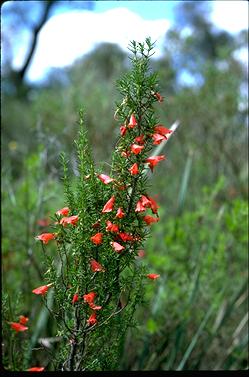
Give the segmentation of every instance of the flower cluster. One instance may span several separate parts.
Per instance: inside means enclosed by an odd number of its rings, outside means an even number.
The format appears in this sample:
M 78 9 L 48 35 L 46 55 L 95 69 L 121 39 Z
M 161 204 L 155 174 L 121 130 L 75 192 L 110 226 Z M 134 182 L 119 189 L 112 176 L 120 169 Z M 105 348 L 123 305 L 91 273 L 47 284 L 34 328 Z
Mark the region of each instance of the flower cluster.
M 10 327 L 17 333 L 19 332 L 23 332 L 28 330 L 28 328 L 29 327 L 25 326 L 29 320 L 29 318 L 23 315 L 20 315 L 19 318 L 19 322 L 9 322 Z M 40 372 L 44 371 L 45 367 L 39 367 L 35 366 L 37 367 L 32 367 L 28 369 L 27 370 L 27 371 L 34 372 Z
M 26 324 L 29 320 L 29 318 L 22 315 L 20 316 L 19 317 L 19 322 L 9 322 L 11 328 L 17 332 L 22 332 L 28 330 L 28 327 L 24 325 L 26 325 Z
M 156 273 L 146 273 L 139 259 L 144 257 L 143 243 L 149 233 L 149 226 L 159 221 L 159 207 L 154 196 L 150 195 L 147 189 L 145 175 L 153 176 L 156 166 L 167 158 L 164 154 L 152 155 L 151 150 L 166 141 L 172 131 L 157 121 L 153 114 L 153 102 L 163 103 L 164 97 L 155 89 L 157 85 L 153 75 L 149 75 L 145 54 L 143 49 L 141 62 L 135 59 L 136 74 L 132 73 L 135 83 L 123 81 L 125 98 L 116 111 L 114 118 L 118 121 L 119 133 L 113 156 L 113 160 L 110 173 L 95 170 L 94 163 L 90 156 L 86 135 L 83 126 L 83 114 L 80 120 L 81 129 L 77 146 L 79 180 L 76 192 L 70 189 L 70 179 L 66 185 L 67 205 L 54 213 L 55 218 L 53 225 L 56 230 L 52 232 L 47 231 L 36 236 L 35 239 L 40 241 L 42 248 L 49 243 L 57 245 L 58 258 L 48 270 L 48 283 L 33 289 L 33 294 L 40 295 L 46 303 L 46 294 L 50 288 L 54 287 L 54 298 L 59 308 L 59 317 L 68 337 L 71 350 L 69 360 L 65 367 L 73 371 L 74 362 L 78 365 L 75 360 L 75 349 L 82 350 L 85 346 L 80 338 L 80 334 L 87 338 L 88 334 L 94 338 L 91 342 L 103 345 L 105 341 L 97 340 L 105 326 L 112 326 L 112 318 L 116 315 L 134 300 L 136 306 L 141 300 L 140 288 L 143 284 L 145 278 L 153 282 L 161 276 Z M 134 277 L 125 278 L 126 272 L 129 268 Z M 41 371 L 43 367 L 32 367 L 30 371 Z M 59 261 L 59 272 L 53 266 Z M 128 299 L 124 301 L 122 293 L 127 293 Z M 102 335 L 107 337 L 108 331 L 104 330 Z M 43 252 L 44 258 L 48 258 L 48 253 Z M 134 287 L 139 294 L 132 294 Z M 130 310 L 126 310 L 128 319 Z M 24 322 L 18 326 L 26 326 Z M 64 173 L 68 170 L 64 167 Z

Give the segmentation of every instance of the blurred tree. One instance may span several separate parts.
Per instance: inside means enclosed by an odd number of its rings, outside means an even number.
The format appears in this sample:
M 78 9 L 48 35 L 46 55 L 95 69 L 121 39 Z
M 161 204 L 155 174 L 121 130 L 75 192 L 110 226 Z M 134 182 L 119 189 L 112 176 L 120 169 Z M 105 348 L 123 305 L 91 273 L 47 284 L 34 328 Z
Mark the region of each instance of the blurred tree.
M 214 61 L 220 58 L 219 51 L 221 47 L 228 49 L 233 50 L 235 46 L 234 39 L 227 31 L 217 29 L 213 23 L 209 19 L 211 8 L 209 2 L 203 1 L 187 1 L 179 4 L 176 8 L 176 29 L 183 29 L 183 36 L 184 34 L 184 29 L 186 34 L 185 44 L 183 47 L 184 62 L 190 62 L 195 68 L 195 62 L 201 64 L 207 59 Z
M 62 12 L 74 9 L 92 9 L 94 2 L 88 1 L 79 2 L 71 1 L 61 1 L 51 0 L 49 1 L 33 1 L 29 2 L 21 1 L 9 1 L 3 4 L 2 11 L 2 22 L 3 60 L 3 70 L 6 74 L 8 83 L 8 87 L 10 87 L 10 82 L 12 82 L 14 92 L 20 96 L 26 96 L 30 88 L 25 79 L 25 75 L 29 68 L 37 46 L 39 33 L 49 18 L 58 12 Z M 13 69 L 13 59 L 16 49 L 21 47 L 18 45 L 23 42 L 26 41 L 25 56 L 21 66 L 17 69 Z M 6 63 L 10 63 L 7 69 L 5 68 Z M 15 38 L 13 38 L 13 33 L 15 34 Z
M 235 35 L 231 35 L 225 31 L 216 29 L 209 19 L 208 2 L 181 2 L 176 11 L 176 25 L 166 34 L 165 45 L 165 56 L 172 64 L 177 75 L 175 95 L 169 95 L 166 101 L 168 105 L 166 113 L 163 105 L 161 119 L 166 123 L 171 124 L 177 116 L 181 124 L 178 131 L 178 137 L 170 152 L 174 165 L 173 170 L 176 166 L 183 170 L 188 154 L 194 152 L 193 173 L 191 177 L 191 194 L 198 195 L 199 188 L 204 184 L 211 184 L 216 181 L 221 174 L 225 174 L 229 179 L 230 188 L 238 194 L 247 195 L 247 123 L 248 106 L 246 101 L 245 88 L 247 88 L 247 70 L 238 57 L 240 50 L 247 47 L 245 31 Z M 172 165 L 168 164 L 168 170 L 170 175 Z M 160 183 L 163 191 L 164 181 Z M 171 186 L 178 183 L 174 181 Z

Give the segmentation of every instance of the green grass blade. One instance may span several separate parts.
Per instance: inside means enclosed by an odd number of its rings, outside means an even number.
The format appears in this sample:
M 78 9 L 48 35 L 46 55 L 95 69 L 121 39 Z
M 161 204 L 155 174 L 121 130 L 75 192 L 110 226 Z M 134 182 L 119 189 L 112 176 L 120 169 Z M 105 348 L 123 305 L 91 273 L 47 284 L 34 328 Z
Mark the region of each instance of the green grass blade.
M 214 304 L 213 306 L 210 307 L 206 314 L 197 331 L 194 336 L 185 353 L 179 365 L 176 370 L 179 371 L 183 370 L 184 367 L 188 359 L 197 343 L 198 339 L 206 325 L 209 319 L 215 308 Z
M 178 216 L 181 213 L 183 208 L 186 196 L 188 184 L 190 176 L 191 169 L 193 160 L 193 153 L 194 152 L 190 151 L 186 162 L 183 174 L 180 188 L 178 197 L 177 212 Z

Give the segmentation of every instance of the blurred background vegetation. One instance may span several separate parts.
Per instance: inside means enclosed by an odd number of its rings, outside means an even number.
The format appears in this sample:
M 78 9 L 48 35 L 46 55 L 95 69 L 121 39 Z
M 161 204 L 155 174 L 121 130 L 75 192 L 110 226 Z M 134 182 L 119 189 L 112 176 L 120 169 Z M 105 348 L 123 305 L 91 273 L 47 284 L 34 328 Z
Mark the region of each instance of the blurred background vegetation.
M 151 181 L 151 194 L 156 195 L 160 208 L 160 222 L 152 227 L 152 233 L 144 248 L 145 254 L 143 261 L 153 272 L 160 273 L 160 279 L 145 286 L 145 306 L 136 312 L 137 326 L 131 329 L 121 351 L 120 370 L 183 370 L 248 369 L 248 253 L 248 127 L 247 68 L 236 57 L 236 51 L 247 46 L 247 30 L 235 35 L 216 29 L 209 19 L 206 2 L 181 2 L 175 9 L 175 23 L 166 34 L 163 57 L 151 61 L 152 69 L 159 74 L 160 92 L 165 98 L 164 102 L 155 106 L 160 122 L 169 128 L 176 119 L 181 123 L 166 147 L 167 161 L 158 166 Z M 41 261 L 41 248 L 35 243 L 34 236 L 49 230 L 49 216 L 64 205 L 59 156 L 61 151 L 65 151 L 70 161 L 72 180 L 76 162 L 74 143 L 78 130 L 77 121 L 79 108 L 83 105 L 86 111 L 86 122 L 96 163 L 105 166 L 107 174 L 112 152 L 120 127 L 114 119 L 115 102 L 121 98 L 116 89 L 116 82 L 129 67 L 128 55 L 115 44 L 102 43 L 70 67 L 51 71 L 43 84 L 33 85 L 25 81 L 25 74 L 32 59 L 18 71 L 12 70 L 7 57 L 2 66 L 2 278 L 3 358 L 8 354 L 12 335 L 6 321 L 16 321 L 20 313 L 30 317 L 30 328 L 33 335 L 21 334 L 25 340 L 18 345 L 23 348 L 26 361 L 52 368 L 50 351 L 55 348 L 53 328 L 42 306 L 30 293 L 33 288 L 42 284 L 45 271 Z M 33 32 L 34 40 L 49 14 L 49 7 L 58 6 L 57 0 L 45 3 Z M 48 345 L 41 351 L 30 350 L 45 338 Z M 21 8 L 15 8 L 15 18 L 26 22 Z M 180 78 L 183 72 L 192 78 L 191 85 L 184 84 Z M 191 27 L 192 33 L 182 33 L 183 26 Z M 24 362 L 18 359 L 11 362 Z M 17 22 L 21 29 L 23 23 Z

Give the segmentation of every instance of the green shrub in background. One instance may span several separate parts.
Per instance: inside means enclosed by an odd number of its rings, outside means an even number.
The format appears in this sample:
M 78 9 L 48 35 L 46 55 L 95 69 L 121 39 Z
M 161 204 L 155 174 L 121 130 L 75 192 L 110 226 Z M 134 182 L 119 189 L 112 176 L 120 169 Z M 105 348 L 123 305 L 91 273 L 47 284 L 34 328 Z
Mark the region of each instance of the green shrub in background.
M 145 325 L 140 326 L 139 336 L 135 333 L 131 333 L 127 341 L 122 365 L 123 369 L 142 370 L 231 370 L 246 369 L 248 365 L 248 238 L 247 234 L 248 224 L 248 202 L 238 198 L 225 203 L 219 200 L 226 188 L 225 179 L 220 179 L 212 189 L 206 187 L 202 192 L 202 203 L 193 211 L 186 210 L 175 218 L 167 218 L 167 210 L 161 210 L 163 221 L 152 232 L 152 236 L 148 241 L 145 248 L 145 260 L 162 275 L 158 286 L 147 286 L 146 298 L 151 304 L 147 313 L 141 312 L 139 316 L 140 321 L 145 316 Z M 140 350 L 134 354 L 129 352 L 133 343 L 132 349 Z
M 30 352 L 30 337 L 26 334 L 15 334 L 8 324 L 9 321 L 17 321 L 20 315 L 28 316 L 30 322 L 36 322 L 41 311 L 40 303 L 35 304 L 30 294 L 30 282 L 43 279 L 44 269 L 40 247 L 34 243 L 34 234 L 48 231 L 52 212 L 60 205 L 63 194 L 63 188 L 55 181 L 53 173 L 47 174 L 48 155 L 46 145 L 41 144 L 37 153 L 30 154 L 25 161 L 25 172 L 20 179 L 14 182 L 11 172 L 6 163 L 3 170 L 2 189 L 2 292 L 2 340 L 3 338 L 2 349 L 3 364 L 7 370 L 16 370 L 25 363 Z M 38 328 L 36 339 L 42 335 L 42 331 Z M 46 335 L 50 335 L 50 331 L 48 326 Z

